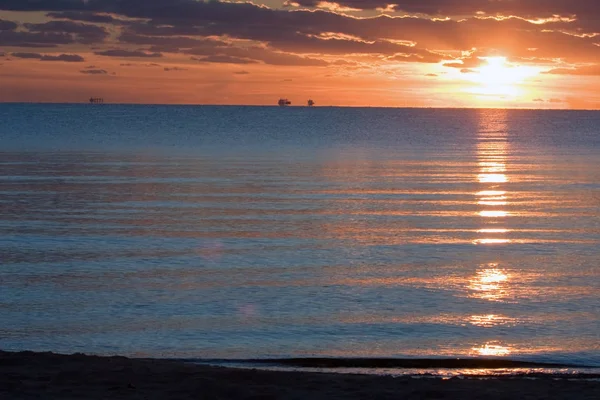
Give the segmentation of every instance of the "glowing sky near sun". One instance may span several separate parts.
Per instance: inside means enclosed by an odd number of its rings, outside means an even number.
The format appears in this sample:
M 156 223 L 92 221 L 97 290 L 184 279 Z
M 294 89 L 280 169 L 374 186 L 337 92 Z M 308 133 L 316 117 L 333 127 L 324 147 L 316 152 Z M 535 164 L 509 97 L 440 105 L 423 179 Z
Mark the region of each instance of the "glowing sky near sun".
M 318 105 L 454 107 L 600 108 L 600 3 L 583 0 L 521 0 L 439 0 L 418 2 L 406 0 L 343 0 L 328 2 L 313 0 L 224 1 L 168 0 L 36 0 L 0 0 L 0 101 L 80 102 L 97 95 L 111 102 L 222 104 L 276 104 L 279 97 L 288 97 L 296 106 L 312 97 Z

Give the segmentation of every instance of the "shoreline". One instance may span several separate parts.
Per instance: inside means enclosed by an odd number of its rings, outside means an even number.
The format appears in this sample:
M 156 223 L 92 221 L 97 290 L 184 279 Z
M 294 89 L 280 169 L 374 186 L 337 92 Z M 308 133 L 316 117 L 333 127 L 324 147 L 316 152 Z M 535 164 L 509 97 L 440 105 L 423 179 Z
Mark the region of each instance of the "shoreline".
M 371 358 L 359 357 L 296 357 L 292 358 L 241 359 L 237 360 L 219 359 L 213 360 L 219 363 L 232 363 L 252 365 L 274 365 L 304 368 L 388 368 L 411 369 L 431 369 L 435 368 L 452 369 L 484 369 L 507 368 L 558 368 L 587 369 L 595 367 L 570 364 L 523 361 L 501 358 L 475 358 L 467 357 L 445 358 L 385 358 L 375 357 Z M 199 358 L 200 362 L 206 361 Z
M 188 399 L 195 398 L 218 399 L 338 399 L 388 398 L 421 399 L 427 398 L 444 399 L 484 398 L 488 400 L 514 398 L 541 399 L 600 399 L 600 377 L 593 380 L 573 380 L 566 376 L 562 379 L 552 375 L 518 376 L 507 377 L 490 376 L 486 379 L 458 378 L 444 379 L 438 378 L 418 379 L 408 376 L 395 377 L 379 375 L 366 375 L 342 373 L 269 371 L 260 369 L 220 367 L 197 364 L 180 360 L 91 356 L 81 354 L 63 355 L 52 353 L 20 352 L 0 352 L 0 397 L 14 399 L 36 398 L 53 399 Z

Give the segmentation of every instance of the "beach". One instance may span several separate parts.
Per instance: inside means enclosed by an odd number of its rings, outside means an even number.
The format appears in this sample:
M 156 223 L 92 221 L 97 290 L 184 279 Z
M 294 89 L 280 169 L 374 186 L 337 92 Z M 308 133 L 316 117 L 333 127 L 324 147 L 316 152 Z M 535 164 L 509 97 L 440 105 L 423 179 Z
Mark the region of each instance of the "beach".
M 79 354 L 67 355 L 48 353 L 20 352 L 16 353 L 0 351 L 0 397 L 10 399 L 193 399 L 386 399 L 574 399 L 600 399 L 600 381 L 548 376 L 477 379 L 448 379 L 399 377 L 347 374 L 292 372 L 279 372 L 251 369 L 241 369 L 206 366 L 177 361 L 154 359 L 132 359 L 124 357 L 102 357 Z

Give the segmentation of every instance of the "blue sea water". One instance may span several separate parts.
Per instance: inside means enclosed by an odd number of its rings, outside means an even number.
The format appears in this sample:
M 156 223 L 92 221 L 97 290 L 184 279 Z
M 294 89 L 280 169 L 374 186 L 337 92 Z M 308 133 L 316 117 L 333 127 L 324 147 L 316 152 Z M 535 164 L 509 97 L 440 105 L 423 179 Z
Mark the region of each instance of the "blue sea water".
M 494 357 L 600 366 L 600 112 L 576 111 L 345 108 L 0 104 L 0 348 L 184 358 L 347 357 Z

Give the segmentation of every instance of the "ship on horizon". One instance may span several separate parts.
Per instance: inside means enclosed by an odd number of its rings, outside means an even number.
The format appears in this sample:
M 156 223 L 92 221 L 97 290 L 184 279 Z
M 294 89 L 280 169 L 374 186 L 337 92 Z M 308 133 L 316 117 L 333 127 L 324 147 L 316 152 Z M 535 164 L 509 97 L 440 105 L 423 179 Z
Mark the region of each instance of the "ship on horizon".
M 288 106 L 292 104 L 287 98 L 280 98 L 278 102 L 278 104 L 280 107 L 284 107 Z

